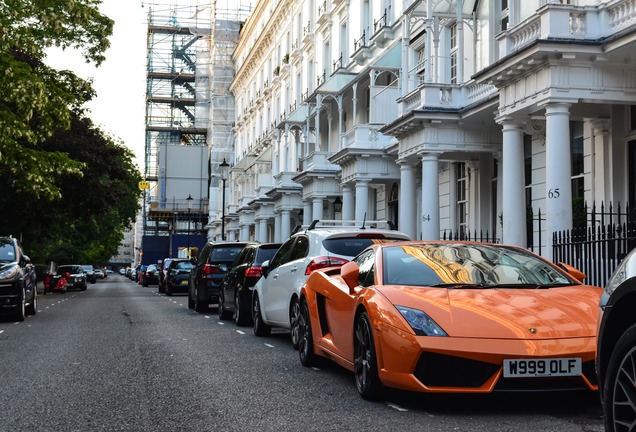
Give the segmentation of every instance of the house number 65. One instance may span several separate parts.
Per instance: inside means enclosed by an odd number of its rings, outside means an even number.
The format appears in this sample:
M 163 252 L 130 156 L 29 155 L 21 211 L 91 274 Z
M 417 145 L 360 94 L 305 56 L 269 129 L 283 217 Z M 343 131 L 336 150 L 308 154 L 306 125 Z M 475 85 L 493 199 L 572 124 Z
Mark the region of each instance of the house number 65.
M 554 188 L 556 189 L 550 189 L 548 192 L 548 198 L 553 199 L 558 198 L 560 195 L 560 189 L 558 188 Z

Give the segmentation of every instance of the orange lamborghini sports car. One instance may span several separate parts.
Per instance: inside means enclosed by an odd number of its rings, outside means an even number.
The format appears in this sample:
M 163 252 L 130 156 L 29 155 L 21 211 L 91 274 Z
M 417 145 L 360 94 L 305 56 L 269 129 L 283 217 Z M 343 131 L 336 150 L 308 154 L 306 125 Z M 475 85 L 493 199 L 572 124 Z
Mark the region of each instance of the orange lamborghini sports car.
M 431 242 L 413 241 L 372 245 L 341 268 L 313 272 L 302 290 L 300 325 L 300 361 L 305 366 L 313 364 L 317 356 L 325 357 L 354 372 L 357 389 L 364 398 L 375 399 L 381 396 L 383 386 L 412 391 L 470 393 L 508 391 L 598 389 L 594 365 L 595 355 L 597 311 L 602 289 L 582 284 L 585 274 L 565 264 L 555 265 L 523 248 L 493 244 L 449 241 Z

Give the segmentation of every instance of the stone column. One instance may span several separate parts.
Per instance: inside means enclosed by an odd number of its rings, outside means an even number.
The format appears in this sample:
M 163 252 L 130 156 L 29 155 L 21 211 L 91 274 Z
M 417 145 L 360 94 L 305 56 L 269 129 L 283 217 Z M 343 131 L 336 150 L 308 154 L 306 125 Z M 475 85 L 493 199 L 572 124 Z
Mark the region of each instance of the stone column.
M 502 217 L 503 221 L 502 232 L 502 243 L 527 247 L 525 199 L 524 152 L 523 141 L 523 122 L 513 120 L 504 120 L 500 122 L 503 127 L 503 154 L 501 166 L 502 179 Z
M 312 208 L 311 201 L 309 200 L 303 200 L 303 225 L 308 225 L 311 223 L 312 219 Z
M 256 240 L 261 242 L 264 243 L 268 241 L 267 236 L 267 220 L 266 218 L 262 218 L 258 220 L 258 237 Z
M 348 185 L 342 185 L 342 199 L 343 203 L 342 212 L 342 220 L 353 220 L 355 217 L 355 199 L 352 188 Z
M 355 217 L 356 221 L 360 221 L 365 220 L 365 215 L 368 209 L 369 182 L 369 180 L 356 180 L 355 192 L 356 196 L 355 207 Z M 368 216 L 366 219 L 369 219 Z
M 324 219 L 323 212 L 323 197 L 314 197 L 313 199 L 312 212 L 312 218 L 311 222 L 316 219 L 320 220 Z
M 422 163 L 422 240 L 439 240 L 440 235 L 439 208 L 439 153 L 425 153 L 420 155 Z
M 291 223 L 290 210 L 282 210 L 281 212 L 280 229 L 279 242 L 283 242 L 289 238 L 291 231 Z
M 276 212 L 274 218 L 274 237 L 273 241 L 276 242 L 280 242 L 281 240 L 281 212 Z
M 417 237 L 416 202 L 416 188 L 415 167 L 405 160 L 397 161 L 400 166 L 400 178 L 399 205 L 398 211 L 399 213 L 399 230 L 405 233 L 415 240 Z
M 547 244 L 551 247 L 553 232 L 572 229 L 572 207 L 570 131 L 569 122 L 570 115 L 569 110 L 570 105 L 565 103 L 548 103 L 546 107 L 546 188 L 546 234 L 548 239 Z M 546 257 L 552 260 L 552 248 L 548 246 Z

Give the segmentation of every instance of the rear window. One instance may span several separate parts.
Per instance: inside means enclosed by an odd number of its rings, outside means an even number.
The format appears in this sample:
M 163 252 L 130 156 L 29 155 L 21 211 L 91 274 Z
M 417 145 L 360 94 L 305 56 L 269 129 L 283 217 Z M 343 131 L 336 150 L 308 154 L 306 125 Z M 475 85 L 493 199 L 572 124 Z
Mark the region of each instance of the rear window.
M 279 246 L 272 246 L 270 247 L 263 247 L 259 248 L 259 251 L 256 258 L 254 265 L 261 265 L 264 261 L 269 260 L 271 260 L 275 254 L 278 250 Z
M 241 251 L 245 245 L 241 245 L 239 246 L 229 246 L 219 247 L 211 249 L 210 255 L 208 261 L 209 263 L 220 262 L 233 262 L 236 257 Z
M 75 266 L 61 266 L 59 267 L 58 268 L 58 272 L 61 273 L 65 273 L 78 274 L 83 272 L 81 267 Z
M 191 262 L 187 261 L 182 261 L 175 263 L 175 265 L 173 267 L 174 269 L 183 270 L 183 269 L 187 270 L 191 270 L 193 268 L 193 264 Z
M 346 256 L 353 257 L 357 255 L 369 246 L 373 244 L 395 241 L 403 241 L 403 238 L 391 238 L 386 236 L 383 238 L 353 237 L 346 237 L 330 238 L 323 240 L 322 245 L 329 253 Z

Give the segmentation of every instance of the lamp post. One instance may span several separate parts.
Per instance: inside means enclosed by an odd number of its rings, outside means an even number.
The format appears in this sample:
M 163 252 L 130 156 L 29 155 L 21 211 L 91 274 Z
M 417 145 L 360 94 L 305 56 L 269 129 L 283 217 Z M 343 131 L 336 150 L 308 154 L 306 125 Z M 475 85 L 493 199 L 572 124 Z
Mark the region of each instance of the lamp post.
M 225 191 L 226 181 L 228 177 L 229 165 L 224 158 L 221 164 L 219 164 L 220 175 L 222 183 L 222 206 L 221 229 L 221 237 L 224 242 L 225 240 Z
M 188 223 L 187 244 L 187 257 L 189 258 L 191 257 L 190 248 L 190 241 L 191 213 L 193 197 L 192 197 L 190 193 L 186 199 L 188 204 Z

